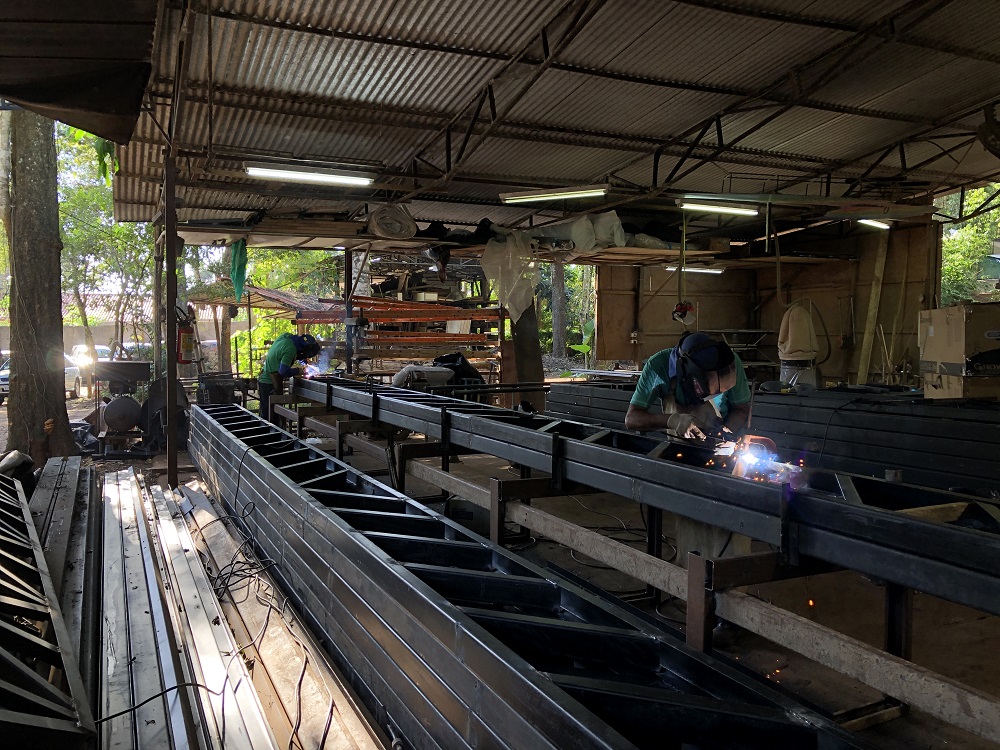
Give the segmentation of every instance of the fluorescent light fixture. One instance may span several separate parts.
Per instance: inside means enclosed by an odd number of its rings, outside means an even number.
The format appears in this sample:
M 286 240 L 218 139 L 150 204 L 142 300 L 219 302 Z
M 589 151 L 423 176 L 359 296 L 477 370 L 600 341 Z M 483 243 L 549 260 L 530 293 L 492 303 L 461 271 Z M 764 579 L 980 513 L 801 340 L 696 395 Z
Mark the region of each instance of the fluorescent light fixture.
M 857 223 L 876 228 L 883 230 L 890 230 L 892 226 L 888 223 L 871 219 L 859 219 Z
M 732 206 L 722 204 L 694 203 L 685 201 L 680 203 L 680 208 L 684 210 L 710 213 L 729 214 L 747 216 L 757 216 L 759 213 L 756 208 L 748 208 Z
M 576 199 L 605 196 L 609 190 L 609 185 L 594 185 L 578 187 L 556 188 L 513 193 L 501 193 L 500 198 L 503 204 L 515 204 L 556 200 Z
M 374 180 L 370 177 L 336 171 L 300 167 L 296 168 L 286 168 L 274 166 L 254 165 L 246 167 L 246 172 L 249 177 L 271 180 L 312 184 L 365 187 L 371 185 Z
M 717 275 L 723 273 L 725 269 L 715 268 L 692 267 L 686 266 L 683 269 L 684 272 L 693 273 L 700 273 Z M 666 266 L 665 270 L 669 272 L 676 272 L 679 268 L 676 266 Z

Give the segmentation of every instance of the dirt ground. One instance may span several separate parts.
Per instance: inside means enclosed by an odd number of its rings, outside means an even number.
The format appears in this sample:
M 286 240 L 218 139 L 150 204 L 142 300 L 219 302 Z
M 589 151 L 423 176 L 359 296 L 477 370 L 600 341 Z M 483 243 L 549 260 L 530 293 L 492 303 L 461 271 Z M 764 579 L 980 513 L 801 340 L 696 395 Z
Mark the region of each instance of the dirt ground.
M 94 407 L 93 399 L 87 397 L 66 400 L 67 410 L 70 421 L 81 420 L 93 411 Z M 6 400 L 0 407 L 0 447 L 6 452 L 9 432 L 7 409 L 8 404 Z

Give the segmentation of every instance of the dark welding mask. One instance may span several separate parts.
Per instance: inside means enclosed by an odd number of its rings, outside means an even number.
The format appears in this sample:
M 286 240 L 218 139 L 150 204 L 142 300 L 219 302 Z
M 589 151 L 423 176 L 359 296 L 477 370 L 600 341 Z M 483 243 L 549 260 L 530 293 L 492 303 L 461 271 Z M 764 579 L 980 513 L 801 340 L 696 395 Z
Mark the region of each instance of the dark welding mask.
M 677 379 L 686 402 L 692 404 L 708 401 L 714 397 L 709 380 L 710 374 L 730 364 L 734 358 L 732 351 L 726 344 L 720 343 L 701 333 L 685 332 L 678 343 L 677 350 Z

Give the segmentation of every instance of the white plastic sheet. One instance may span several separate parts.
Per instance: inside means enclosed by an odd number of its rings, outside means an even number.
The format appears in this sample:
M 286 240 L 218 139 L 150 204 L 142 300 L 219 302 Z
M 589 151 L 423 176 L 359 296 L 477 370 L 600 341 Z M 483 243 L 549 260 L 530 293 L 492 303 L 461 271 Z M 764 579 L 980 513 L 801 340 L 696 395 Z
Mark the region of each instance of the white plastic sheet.
M 596 241 L 594 226 L 589 217 L 584 216 L 575 220 L 529 229 L 531 235 L 544 243 L 548 239 L 561 241 L 570 240 L 573 244 L 572 250 L 576 253 L 585 253 L 595 247 Z
M 499 302 L 505 307 L 512 322 L 516 322 L 524 311 L 534 303 L 534 290 L 539 281 L 539 270 L 534 259 L 534 251 L 538 248 L 526 232 L 493 226 L 493 232 L 503 235 L 505 241 L 491 240 L 487 243 L 481 259 L 481 267 L 492 286 L 496 289 Z

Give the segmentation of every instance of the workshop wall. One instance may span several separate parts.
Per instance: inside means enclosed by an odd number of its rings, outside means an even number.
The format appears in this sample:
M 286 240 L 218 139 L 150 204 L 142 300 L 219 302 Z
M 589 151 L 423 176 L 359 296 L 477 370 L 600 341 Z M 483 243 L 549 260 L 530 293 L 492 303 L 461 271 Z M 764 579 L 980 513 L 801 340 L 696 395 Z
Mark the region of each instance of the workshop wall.
M 687 328 L 670 317 L 678 298 L 679 274 L 665 271 L 663 266 L 624 266 L 598 265 L 596 357 L 600 360 L 644 360 L 662 349 L 673 346 Z M 696 319 L 691 328 L 696 330 L 746 328 L 750 324 L 752 302 L 755 291 L 755 275 L 753 271 L 729 270 L 719 275 L 689 273 L 685 275 L 685 298 L 696 305 Z M 637 343 L 630 341 L 633 330 L 639 332 Z
M 856 380 L 863 341 L 879 242 L 879 231 L 864 231 L 851 236 L 810 243 L 808 248 L 811 253 L 836 255 L 857 252 L 858 261 L 829 261 L 814 265 L 783 263 L 781 268 L 782 304 L 775 295 L 776 273 L 774 267 L 757 271 L 757 294 L 762 303 L 759 320 L 761 328 L 778 331 L 787 304 L 799 301 L 812 304 L 821 360 L 830 352 L 829 358 L 820 368 L 825 381 Z M 905 372 L 902 381 L 916 384 L 918 369 L 917 321 L 919 311 L 936 307 L 940 288 L 940 225 L 933 223 L 890 232 L 868 378 L 872 382 L 892 381 L 893 370 Z M 782 252 L 793 251 L 797 245 L 787 236 L 782 243 Z

